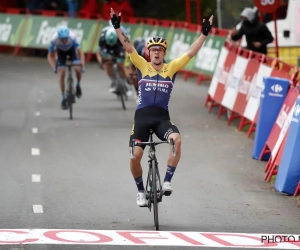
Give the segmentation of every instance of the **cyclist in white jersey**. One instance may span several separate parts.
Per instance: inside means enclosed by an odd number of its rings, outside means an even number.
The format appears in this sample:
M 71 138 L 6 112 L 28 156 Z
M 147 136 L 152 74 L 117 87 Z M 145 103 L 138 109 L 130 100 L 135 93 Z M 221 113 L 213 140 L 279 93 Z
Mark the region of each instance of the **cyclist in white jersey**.
M 79 99 L 82 95 L 82 90 L 80 84 L 82 72 L 85 72 L 84 66 L 85 62 L 84 58 L 84 54 L 81 49 L 76 37 L 74 33 L 71 32 L 67 26 L 60 26 L 54 34 L 50 42 L 48 50 L 48 54 L 47 58 L 50 65 L 56 74 L 58 69 L 59 78 L 59 82 L 62 95 L 62 99 L 61 106 L 62 109 L 67 109 L 67 102 L 65 94 L 65 67 L 67 56 L 69 56 L 70 60 L 75 64 L 81 64 L 83 67 L 77 66 L 74 67 L 76 75 L 77 80 L 76 91 L 76 95 Z M 55 63 L 55 49 L 57 54 L 57 59 Z

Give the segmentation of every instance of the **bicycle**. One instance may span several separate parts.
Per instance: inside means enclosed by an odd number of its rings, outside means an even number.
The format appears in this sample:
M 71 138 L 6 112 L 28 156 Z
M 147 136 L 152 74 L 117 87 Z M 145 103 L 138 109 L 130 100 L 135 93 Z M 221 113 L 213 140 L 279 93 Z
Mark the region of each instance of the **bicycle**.
M 154 219 L 154 223 L 157 231 L 159 230 L 158 207 L 158 202 L 162 202 L 162 198 L 163 194 L 162 191 L 162 187 L 160 177 L 158 166 L 158 162 L 156 157 L 156 153 L 155 146 L 161 144 L 166 143 L 170 144 L 172 151 L 173 156 L 176 156 L 174 142 L 172 138 L 170 140 L 157 142 L 153 141 L 153 135 L 154 131 L 150 128 L 150 140 L 147 142 L 137 142 L 133 139 L 131 143 L 131 150 L 130 154 L 131 160 L 134 156 L 134 147 L 144 145 L 149 146 L 148 157 L 149 157 L 148 164 L 149 162 L 149 167 L 146 185 L 146 199 L 149 201 L 147 206 L 150 212 L 153 205 Z
M 120 97 L 123 109 L 126 110 L 125 100 L 129 100 L 128 99 L 126 92 L 126 87 L 120 75 L 118 68 L 117 62 L 115 57 L 112 57 L 112 64 L 113 62 L 112 71 L 112 76 L 115 81 L 117 88 L 116 92 L 118 96 L 119 97 Z
M 66 95 L 67 103 L 69 111 L 70 119 L 71 121 L 73 118 L 73 105 L 76 101 L 75 100 L 75 98 L 74 81 L 72 75 L 72 67 L 77 66 L 83 66 L 80 64 L 75 64 L 69 60 L 68 60 L 69 58 L 67 56 L 66 67 L 68 68 L 67 85 Z M 57 68 L 57 65 L 56 66 Z

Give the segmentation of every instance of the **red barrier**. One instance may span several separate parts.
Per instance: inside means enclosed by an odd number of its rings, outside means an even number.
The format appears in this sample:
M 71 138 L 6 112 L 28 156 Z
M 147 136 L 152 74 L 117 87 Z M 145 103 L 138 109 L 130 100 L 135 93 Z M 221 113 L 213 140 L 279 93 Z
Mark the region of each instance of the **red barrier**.
M 219 107 L 218 118 L 225 112 L 230 111 L 230 115 L 228 121 L 228 125 L 231 123 L 232 119 L 240 118 L 241 119 L 238 130 L 240 130 L 247 124 L 251 124 L 247 134 L 248 138 L 255 131 L 255 127 L 257 120 L 260 101 L 260 93 L 263 88 L 263 78 L 268 76 L 284 78 L 290 80 L 292 86 L 296 84 L 296 80 L 299 72 L 297 67 L 288 64 L 284 62 L 262 54 L 249 51 L 245 49 L 241 49 L 227 41 L 222 49 L 216 69 L 209 88 L 207 97 L 205 102 L 205 106 L 210 105 L 208 111 L 211 112 L 212 108 Z M 248 60 L 246 68 L 245 65 L 245 60 Z
M 274 158 L 270 157 L 266 165 L 266 169 L 265 181 L 269 182 L 271 180 L 272 176 L 276 175 L 278 171 L 277 168 L 278 167 L 279 167 L 283 152 L 286 142 L 288 131 L 290 129 L 287 129 L 287 131 L 285 134 L 281 144 L 280 145 L 279 149 L 277 153 Z

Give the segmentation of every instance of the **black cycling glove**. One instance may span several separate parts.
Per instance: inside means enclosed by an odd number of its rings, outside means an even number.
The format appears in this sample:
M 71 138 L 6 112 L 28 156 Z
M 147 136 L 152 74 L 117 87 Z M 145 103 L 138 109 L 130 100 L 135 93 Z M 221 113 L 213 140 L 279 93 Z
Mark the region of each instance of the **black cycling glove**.
M 209 21 L 207 21 L 205 20 L 202 25 L 202 32 L 204 36 L 207 36 L 211 30 L 212 26 Z
M 121 16 L 118 16 L 115 14 L 114 13 L 112 19 L 111 17 L 111 22 L 114 28 L 116 29 L 120 28 L 121 18 Z

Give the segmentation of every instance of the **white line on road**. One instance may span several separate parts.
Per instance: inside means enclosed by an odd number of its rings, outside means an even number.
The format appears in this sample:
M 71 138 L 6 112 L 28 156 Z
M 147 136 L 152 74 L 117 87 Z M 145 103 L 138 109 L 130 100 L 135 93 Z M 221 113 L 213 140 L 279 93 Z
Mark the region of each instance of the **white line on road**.
M 31 154 L 34 155 L 40 155 L 40 150 L 37 148 L 32 148 L 31 150 Z
M 34 134 L 38 133 L 38 128 L 32 128 L 32 133 Z
M 41 182 L 41 175 L 37 174 L 32 174 L 32 182 Z
M 33 212 L 36 213 L 43 213 L 43 206 L 41 205 L 33 205 Z
M 35 115 L 36 116 L 40 116 L 40 112 L 36 112 Z

